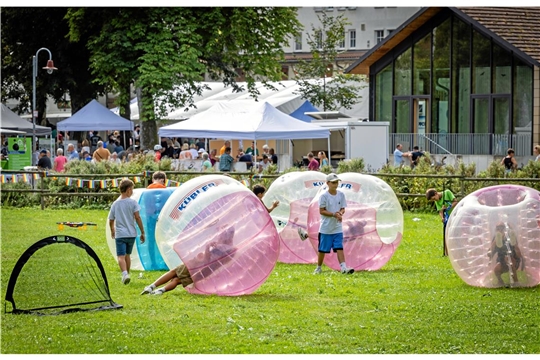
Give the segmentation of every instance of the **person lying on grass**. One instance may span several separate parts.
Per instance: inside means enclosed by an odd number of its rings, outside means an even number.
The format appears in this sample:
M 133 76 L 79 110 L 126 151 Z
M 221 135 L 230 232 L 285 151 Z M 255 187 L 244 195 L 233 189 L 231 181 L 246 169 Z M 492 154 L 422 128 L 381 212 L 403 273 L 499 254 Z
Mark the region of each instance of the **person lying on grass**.
M 196 279 L 203 279 L 208 277 L 220 267 L 231 260 L 237 248 L 232 246 L 233 239 L 235 230 L 234 227 L 228 227 L 221 232 L 218 236 L 218 240 L 210 242 L 206 247 L 204 252 L 199 253 L 190 265 L 193 269 L 199 269 L 196 274 Z M 180 284 L 184 287 L 188 286 L 194 283 L 192 276 L 185 264 L 182 264 L 162 275 L 153 283 L 145 287 L 141 294 L 161 295 L 166 292 L 173 290 Z M 155 289 L 162 285 L 166 285 L 157 289 Z

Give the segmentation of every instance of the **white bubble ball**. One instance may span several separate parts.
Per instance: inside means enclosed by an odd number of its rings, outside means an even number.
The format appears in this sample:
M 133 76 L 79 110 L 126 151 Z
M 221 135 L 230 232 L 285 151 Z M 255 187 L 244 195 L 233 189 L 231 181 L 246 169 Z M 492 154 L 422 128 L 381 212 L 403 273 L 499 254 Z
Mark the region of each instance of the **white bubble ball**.
M 278 261 L 285 263 L 297 263 L 304 264 L 317 262 L 317 253 L 313 248 L 309 242 L 301 240 L 298 233 L 299 228 L 307 231 L 307 222 L 308 208 L 310 203 L 319 190 L 325 183 L 326 174 L 316 171 L 299 171 L 284 174 L 275 180 L 267 190 L 262 200 L 269 208 L 276 199 L 280 202 L 279 206 L 272 211 L 271 216 L 278 231 L 281 243 Z
M 449 258 L 454 269 L 463 281 L 472 286 L 492 288 L 497 287 L 531 287 L 540 284 L 540 192 L 528 187 L 517 185 L 498 185 L 480 189 L 468 195 L 461 200 L 450 215 L 446 230 L 446 240 Z
M 374 176 L 355 173 L 343 173 L 337 175 L 341 180 L 338 189 L 344 193 L 347 205 L 343 219 L 343 249 L 347 266 L 359 270 L 378 270 L 388 262 L 401 242 L 403 231 L 403 212 L 400 204 L 392 188 L 384 181 Z M 320 195 L 329 188 L 324 184 L 310 204 L 308 215 L 308 232 L 310 240 L 314 249 L 318 249 L 318 235 L 321 217 L 318 202 Z M 325 256 L 324 263 L 332 269 L 339 270 L 340 266 L 336 256 L 333 252 Z

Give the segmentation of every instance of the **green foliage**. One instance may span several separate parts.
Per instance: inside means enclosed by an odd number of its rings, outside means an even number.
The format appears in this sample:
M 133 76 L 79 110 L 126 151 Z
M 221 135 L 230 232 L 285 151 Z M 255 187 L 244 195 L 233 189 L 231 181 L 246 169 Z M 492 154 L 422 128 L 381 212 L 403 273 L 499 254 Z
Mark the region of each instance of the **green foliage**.
M 367 85 L 365 76 L 342 73 L 338 66 L 337 61 L 339 43 L 345 40 L 345 28 L 351 24 L 343 14 L 335 17 L 326 15 L 323 11 L 322 16 L 318 16 L 321 27 L 312 26 L 312 31 L 307 34 L 307 42 L 310 47 L 312 58 L 308 60 L 299 60 L 295 68 L 297 83 L 300 87 L 298 93 L 311 102 L 314 106 L 319 107 L 326 111 L 336 110 L 342 107 L 350 109 L 360 100 L 359 91 Z M 326 81 L 326 77 L 332 77 L 331 81 Z
M 40 125 L 45 109 L 47 95 L 51 96 L 56 102 L 65 100 L 65 94 L 69 92 L 71 105 L 74 112 L 104 92 L 104 87 L 92 82 L 92 74 L 88 71 L 90 54 L 86 46 L 87 38 L 83 36 L 76 42 L 72 42 L 67 39 L 68 25 L 64 18 L 68 9 L 64 7 L 2 7 L 2 29 L 1 33 L 2 49 L 1 55 L 2 69 L 2 100 L 3 104 L 8 99 L 15 99 L 21 101 L 14 110 L 18 113 L 31 112 L 31 99 L 33 87 L 32 70 L 33 64 L 32 59 L 38 50 L 44 47 L 50 50 L 55 65 L 59 70 L 50 75 L 41 69 L 46 64 L 49 56 L 46 50 L 38 52 L 36 87 L 36 102 L 38 113 L 37 123 Z
M 438 215 L 404 212 L 404 237 L 390 261 L 378 271 L 360 272 L 345 276 L 324 266 L 321 276 L 312 276 L 315 265 L 286 264 L 278 263 L 264 284 L 251 295 L 232 297 L 192 295 L 180 287 L 162 296 L 139 295 L 141 290 L 165 272 L 160 271 L 132 272 L 132 282 L 127 286 L 120 283 L 120 270 L 104 239 L 108 211 L 79 209 L 67 210 L 11 209 L 1 211 L 2 265 L 1 287 L 5 290 L 14 265 L 23 252 L 36 241 L 58 233 L 56 221 L 93 222 L 99 225 L 86 231 L 67 227 L 61 233 L 77 237 L 89 245 L 97 254 L 105 269 L 112 299 L 124 307 L 120 310 L 70 313 L 56 316 L 44 316 L 1 314 L 2 354 L 331 354 L 536 354 L 540 353 L 538 299 L 540 287 L 513 289 L 487 289 L 468 286 L 457 276 L 448 258 L 441 256 L 442 228 Z M 28 297 L 48 296 L 47 290 L 36 286 Z M 38 276 L 55 278 L 56 268 L 45 268 Z M 59 284 L 55 292 L 59 293 L 70 284 Z
M 7 206 L 22 207 L 26 207 L 40 204 L 40 199 L 36 193 L 28 192 L 1 192 L 1 202 L 2 206 L 9 205 Z M 32 188 L 30 184 L 22 182 L 16 183 L 6 183 L 1 186 L 2 190 L 29 190 Z
M 364 172 L 365 168 L 365 163 L 363 158 L 354 158 L 347 161 L 340 161 L 338 164 L 337 173 L 356 172 L 360 173 Z
M 70 26 L 70 37 L 75 40 L 83 33 L 89 37 L 88 47 L 91 53 L 91 70 L 97 82 L 120 92 L 119 105 L 128 104 L 130 99 L 129 86 L 134 82 L 141 105 L 140 119 L 149 123 L 142 127 L 142 148 L 149 148 L 156 142 L 155 120 L 166 116 L 170 108 L 188 108 L 193 106 L 195 96 L 200 94 L 207 86 L 200 83 L 207 73 L 212 80 L 219 80 L 232 87 L 234 91 L 244 90 L 235 82 L 240 70 L 247 84 L 247 90 L 254 98 L 260 93 L 255 84 L 256 80 L 271 88 L 267 81 L 281 80 L 281 61 L 284 57 L 282 47 L 299 28 L 300 24 L 296 18 L 296 7 L 157 7 L 151 8 L 124 7 L 120 8 L 84 8 L 70 9 L 66 17 Z M 87 27 L 88 21 L 97 26 Z

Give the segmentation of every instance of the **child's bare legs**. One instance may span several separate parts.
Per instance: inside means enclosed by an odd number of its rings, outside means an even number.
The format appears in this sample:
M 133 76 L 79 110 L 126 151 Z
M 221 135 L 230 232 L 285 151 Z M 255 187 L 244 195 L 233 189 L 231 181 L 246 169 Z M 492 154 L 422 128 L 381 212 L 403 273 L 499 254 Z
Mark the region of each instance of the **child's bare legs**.
M 127 265 L 126 258 L 127 255 L 119 255 L 121 256 L 117 256 L 118 263 L 120 268 L 122 272 L 127 271 L 129 272 Z
M 504 285 L 504 283 L 501 276 L 502 272 L 502 266 L 499 262 L 495 267 L 494 270 L 495 276 L 496 276 L 498 281 L 498 285 L 500 286 Z
M 318 255 L 318 259 L 317 263 L 318 267 L 321 267 L 322 265 L 326 254 L 322 252 L 319 252 Z
M 337 255 L 338 261 L 340 264 L 344 262 L 345 262 L 345 259 L 344 255 L 343 250 L 337 250 Z
M 175 269 L 174 269 L 167 272 L 157 279 L 153 284 L 156 287 L 167 283 L 172 280 L 176 278 L 178 281 L 177 275 Z
M 128 273 L 129 275 L 131 264 L 131 259 L 130 255 L 132 254 L 126 254 L 125 257 L 125 262 L 126 270 Z
M 153 283 L 145 288 L 141 293 L 141 295 L 151 293 L 155 293 L 154 289 L 161 285 L 166 284 L 163 288 L 159 289 L 159 294 L 175 289 L 180 283 L 180 279 L 177 277 L 176 268 L 167 272 L 161 276 Z

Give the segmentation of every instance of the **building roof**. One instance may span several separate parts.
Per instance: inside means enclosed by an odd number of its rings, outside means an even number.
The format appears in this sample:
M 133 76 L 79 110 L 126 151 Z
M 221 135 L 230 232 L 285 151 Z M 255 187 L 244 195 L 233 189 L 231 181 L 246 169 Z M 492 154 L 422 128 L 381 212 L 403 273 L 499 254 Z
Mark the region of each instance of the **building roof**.
M 487 29 L 494 33 L 528 55 L 535 60 L 540 63 L 540 7 L 458 7 L 457 9 L 476 21 Z
M 540 7 L 449 7 L 450 10 L 463 19 L 473 23 L 476 27 L 483 28 L 494 37 L 508 43 L 513 50 L 522 54 L 540 67 Z M 427 7 L 422 9 L 405 22 L 389 36 L 378 44 L 345 70 L 346 73 L 361 74 L 368 75 L 370 66 L 380 59 L 444 8 L 440 7 Z
M 348 50 L 343 52 L 336 55 L 336 60 L 355 60 L 366 53 L 368 50 Z M 313 58 L 312 52 L 300 52 L 296 53 L 284 53 L 285 62 L 295 62 L 299 60 L 309 60 Z

